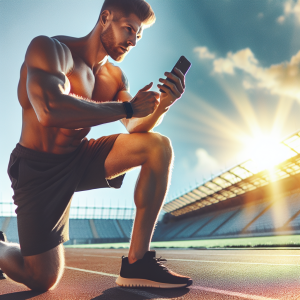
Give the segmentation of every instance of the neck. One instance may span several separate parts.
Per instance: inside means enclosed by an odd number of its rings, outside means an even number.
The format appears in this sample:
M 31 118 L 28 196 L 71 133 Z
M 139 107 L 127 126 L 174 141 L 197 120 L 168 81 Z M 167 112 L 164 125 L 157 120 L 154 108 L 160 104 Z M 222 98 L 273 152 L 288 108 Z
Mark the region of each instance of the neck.
M 70 47 L 73 53 L 80 57 L 92 70 L 94 70 L 105 64 L 107 62 L 108 56 L 101 42 L 100 37 L 101 33 L 100 28 L 96 26 L 87 36 L 70 40 L 66 43 L 68 47 Z

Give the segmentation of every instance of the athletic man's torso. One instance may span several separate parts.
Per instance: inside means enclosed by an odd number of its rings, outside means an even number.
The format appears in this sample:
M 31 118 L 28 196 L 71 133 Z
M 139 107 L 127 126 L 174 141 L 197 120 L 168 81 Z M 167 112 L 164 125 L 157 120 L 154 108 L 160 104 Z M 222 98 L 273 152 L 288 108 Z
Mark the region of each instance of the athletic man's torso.
M 45 127 L 41 125 L 27 95 L 26 83 L 27 79 L 27 66 L 23 64 L 21 70 L 20 79 L 18 89 L 18 95 L 19 101 L 22 107 L 22 131 L 20 140 L 20 144 L 25 147 L 39 151 L 60 154 L 70 153 L 78 147 L 82 140 L 89 132 L 91 128 L 69 129 L 50 127 Z M 67 54 L 66 60 L 68 60 L 68 69 L 64 72 L 70 83 L 70 93 L 78 96 L 100 102 L 114 101 L 119 91 L 124 90 L 124 82 L 121 70 L 107 61 L 103 66 L 99 65 L 93 70 L 77 55 L 74 52 L 71 46 L 75 39 L 70 37 L 59 36 L 54 38 L 64 44 L 69 48 L 72 54 Z

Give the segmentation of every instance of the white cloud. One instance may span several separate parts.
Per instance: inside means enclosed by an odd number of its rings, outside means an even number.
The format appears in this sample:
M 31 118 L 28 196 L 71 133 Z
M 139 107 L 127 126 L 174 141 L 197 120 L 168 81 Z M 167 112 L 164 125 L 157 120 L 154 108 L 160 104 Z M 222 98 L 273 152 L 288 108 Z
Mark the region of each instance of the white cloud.
M 209 52 L 208 48 L 203 46 L 204 47 L 198 47 L 194 48 L 194 52 L 198 53 L 199 57 L 199 58 L 204 59 L 213 59 L 215 58 L 215 54 L 214 54 L 210 52 Z
M 202 148 L 198 148 L 195 153 L 197 158 L 197 164 L 195 167 L 195 171 L 204 174 L 210 174 L 215 171 L 218 167 L 219 164 L 218 163 L 216 159 L 209 154 L 206 150 Z
M 263 88 L 268 90 L 272 94 L 278 95 L 300 100 L 300 51 L 291 58 L 289 62 L 284 62 L 265 68 L 262 67 L 251 50 L 252 49 L 246 48 L 235 53 L 229 52 L 225 58 L 217 58 L 213 60 L 213 73 L 234 75 L 237 69 L 244 72 L 245 77 L 241 78 L 243 85 L 246 89 L 255 88 Z
M 226 59 L 220 58 L 213 61 L 214 68 L 214 72 L 217 73 L 225 73 L 233 75 L 234 73 L 234 67 L 233 63 L 230 59 Z
M 278 17 L 276 21 L 280 24 L 283 24 L 285 20 L 285 16 L 281 15 L 283 16 Z
M 250 89 L 254 88 L 254 85 L 248 80 L 244 80 L 243 83 L 244 88 L 246 89 Z
M 288 0 L 283 3 L 284 10 L 284 14 L 277 18 L 277 22 L 280 24 L 283 24 L 287 17 L 291 16 L 295 17 L 299 24 L 300 22 L 300 0 L 295 1 L 293 0 Z
M 256 16 L 260 19 L 261 19 L 265 16 L 264 15 L 262 12 L 260 13 Z
M 214 68 L 214 72 L 217 73 L 223 73 L 234 74 L 234 68 L 237 68 L 250 71 L 253 72 L 256 67 L 256 65 L 258 62 L 249 48 L 247 48 L 234 53 L 230 52 L 228 53 L 226 58 L 219 58 L 214 60 L 213 62 Z

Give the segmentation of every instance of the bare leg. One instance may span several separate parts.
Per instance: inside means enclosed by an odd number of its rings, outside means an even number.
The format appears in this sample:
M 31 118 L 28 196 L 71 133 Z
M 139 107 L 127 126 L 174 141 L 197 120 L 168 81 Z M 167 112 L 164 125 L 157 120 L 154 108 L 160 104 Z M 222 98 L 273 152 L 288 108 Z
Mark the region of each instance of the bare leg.
M 122 170 L 126 169 L 125 165 L 120 161 L 125 153 L 127 168 L 131 162 L 131 168 L 140 164 L 142 167 L 136 185 L 134 197 L 137 210 L 132 235 L 130 248 L 128 257 L 130 264 L 142 258 L 145 253 L 150 250 L 150 245 L 156 221 L 166 195 L 170 179 L 170 175 L 173 158 L 172 148 L 169 139 L 158 134 L 150 133 L 132 134 L 124 137 L 123 135 L 117 139 L 111 152 L 112 156 L 107 158 L 105 164 L 107 177 L 114 177 L 110 174 L 115 174 L 117 166 Z M 122 157 L 120 158 L 120 148 L 123 153 Z M 117 161 L 114 155 L 119 155 Z
M 134 198 L 137 210 L 133 229 L 130 248 L 128 257 L 130 264 L 142 258 L 146 251 L 149 251 L 155 224 L 167 192 L 171 167 L 171 161 L 172 153 L 167 146 L 165 149 L 158 149 L 157 153 L 153 153 L 142 166 L 135 190 Z
M 2 270 L 8 277 L 17 282 L 22 283 L 31 289 L 45 291 L 56 286 L 63 273 L 64 259 L 63 246 L 61 245 L 44 253 L 38 255 L 22 257 L 19 245 L 10 243 L 0 242 L 0 266 Z

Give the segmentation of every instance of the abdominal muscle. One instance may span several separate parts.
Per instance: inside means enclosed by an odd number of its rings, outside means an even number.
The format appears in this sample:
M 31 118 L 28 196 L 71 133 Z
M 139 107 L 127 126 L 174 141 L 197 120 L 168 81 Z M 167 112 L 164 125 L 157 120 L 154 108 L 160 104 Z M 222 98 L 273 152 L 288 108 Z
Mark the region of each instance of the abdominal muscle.
M 40 124 L 33 109 L 29 109 L 23 110 L 23 123 L 21 137 L 19 143 L 23 146 L 37 151 L 50 153 L 57 154 L 63 154 L 70 153 L 76 150 L 86 136 L 90 131 L 91 128 L 71 129 L 60 128 L 52 127 L 45 127 Z

